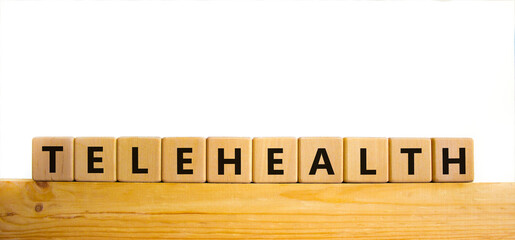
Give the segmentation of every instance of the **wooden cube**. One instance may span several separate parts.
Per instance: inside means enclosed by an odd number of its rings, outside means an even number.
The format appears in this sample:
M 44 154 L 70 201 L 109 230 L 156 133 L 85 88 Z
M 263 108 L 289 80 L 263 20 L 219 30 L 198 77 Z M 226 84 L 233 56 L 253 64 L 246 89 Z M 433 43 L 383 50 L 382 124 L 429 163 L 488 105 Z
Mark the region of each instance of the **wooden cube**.
M 299 157 L 299 182 L 304 183 L 341 183 L 343 180 L 343 143 L 342 138 L 330 137 L 304 137 L 298 139 Z
M 473 140 L 470 138 L 432 138 L 432 150 L 433 182 L 471 182 L 474 178 L 474 157 Z
M 432 176 L 432 172 L 431 168 L 432 164 L 431 155 L 431 138 L 389 138 L 389 182 L 431 182 Z
M 344 138 L 344 182 L 365 183 L 384 183 L 388 181 L 388 138 Z
M 75 181 L 87 181 L 110 182 L 116 181 L 116 139 L 113 137 L 79 137 L 75 139 L 75 151 L 74 155 L 75 177 Z
M 252 179 L 252 147 L 251 138 L 221 137 L 211 137 L 207 139 L 207 182 L 214 182 L 245 183 L 250 183 Z
M 161 182 L 161 139 L 158 137 L 121 137 L 117 139 L 117 177 L 118 181 L 129 182 Z
M 297 139 L 292 137 L 269 137 L 265 138 L 253 138 L 253 168 L 253 182 L 260 183 L 293 183 L 297 182 L 297 175 L 298 171 L 297 166 Z
M 32 141 L 32 172 L 33 180 L 38 181 L 74 181 L 74 171 L 73 167 L 74 163 L 73 159 L 74 149 L 74 137 L 35 137 Z
M 163 182 L 206 182 L 206 139 L 199 137 L 168 137 L 162 139 L 162 178 Z

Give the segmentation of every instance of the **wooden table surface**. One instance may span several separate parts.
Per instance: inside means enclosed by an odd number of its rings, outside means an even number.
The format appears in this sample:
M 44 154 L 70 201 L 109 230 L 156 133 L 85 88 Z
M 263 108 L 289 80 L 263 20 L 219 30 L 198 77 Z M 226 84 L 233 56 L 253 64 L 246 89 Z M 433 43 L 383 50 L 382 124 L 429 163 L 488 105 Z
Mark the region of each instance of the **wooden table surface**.
M 244 238 L 297 239 L 515 239 L 515 183 L 481 183 L 333 184 L 243 184 L 187 183 L 132 183 L 36 182 L 29 180 L 5 180 L 0 180 L 0 239 L 185 239 L 240 239 Z

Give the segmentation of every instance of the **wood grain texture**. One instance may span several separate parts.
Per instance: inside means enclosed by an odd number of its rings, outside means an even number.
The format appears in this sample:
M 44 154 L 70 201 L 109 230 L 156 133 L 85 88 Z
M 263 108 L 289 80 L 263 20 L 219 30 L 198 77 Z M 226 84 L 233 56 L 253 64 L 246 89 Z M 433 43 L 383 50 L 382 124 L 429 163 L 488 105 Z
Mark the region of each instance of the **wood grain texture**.
M 207 181 L 215 183 L 250 183 L 252 180 L 252 139 L 245 137 L 210 137 L 206 139 L 207 153 Z M 240 171 L 238 174 L 236 170 L 237 162 L 240 167 Z M 227 164 L 223 164 L 223 169 L 219 165 L 219 161 Z M 226 159 L 222 161 L 221 159 Z
M 339 239 L 515 239 L 515 183 L 446 183 L 378 184 L 221 184 L 197 183 L 151 183 L 35 182 L 31 180 L 2 180 L 0 184 L 0 239 L 171 239 L 175 238 L 190 239 Z
M 374 138 L 352 137 L 344 138 L 343 145 L 344 143 L 344 167 L 343 182 L 364 183 L 386 183 L 389 179 L 388 175 L 389 173 L 388 166 L 389 162 L 388 155 L 388 138 Z M 364 163 L 360 160 L 364 157 Z M 361 171 L 363 170 L 369 171 L 367 172 L 369 173 Z
M 74 137 L 35 137 L 32 141 L 32 176 L 34 180 L 41 181 L 74 181 Z M 50 165 L 51 154 L 55 161 L 54 169 L 51 169 Z M 61 148 L 59 149 L 45 149 L 43 148 Z
M 252 176 L 255 183 L 296 183 L 298 180 L 298 160 L 297 155 L 298 151 L 297 144 L 297 139 L 293 137 L 259 137 L 253 139 L 253 157 L 252 161 L 253 165 L 253 172 Z M 269 166 L 271 162 L 273 173 L 275 170 L 275 174 L 270 173 Z
M 473 138 L 431 138 L 432 146 L 432 169 L 433 167 L 432 178 L 433 182 L 472 182 L 474 178 L 474 153 Z M 444 158 L 451 160 L 462 159 L 465 168 L 463 174 L 461 171 L 461 163 L 452 162 L 448 164 L 448 172 L 444 173 L 444 162 Z M 447 153 L 444 152 L 446 149 Z
M 206 182 L 206 139 L 202 137 L 166 137 L 162 139 L 162 182 Z
M 432 178 L 431 138 L 389 138 L 389 147 L 388 151 L 389 155 L 389 182 L 431 182 Z M 411 156 L 412 165 L 410 170 L 410 154 Z
M 161 138 L 157 137 L 119 137 L 117 140 L 117 177 L 118 181 L 129 182 L 161 182 Z M 135 161 L 135 157 L 137 157 L 137 161 Z M 135 171 L 136 168 L 140 170 Z
M 116 139 L 113 137 L 76 137 L 74 143 L 74 176 L 76 181 L 116 181 Z M 93 151 L 93 168 L 101 170 L 101 172 L 88 173 L 88 165 L 89 151 Z M 96 149 L 87 149 L 93 147 Z
M 298 157 L 298 177 L 300 183 L 341 183 L 343 180 L 343 139 L 336 137 L 302 137 L 298 139 L 298 148 L 299 152 Z M 320 166 L 315 168 L 314 169 L 313 175 L 311 171 L 314 166 Z

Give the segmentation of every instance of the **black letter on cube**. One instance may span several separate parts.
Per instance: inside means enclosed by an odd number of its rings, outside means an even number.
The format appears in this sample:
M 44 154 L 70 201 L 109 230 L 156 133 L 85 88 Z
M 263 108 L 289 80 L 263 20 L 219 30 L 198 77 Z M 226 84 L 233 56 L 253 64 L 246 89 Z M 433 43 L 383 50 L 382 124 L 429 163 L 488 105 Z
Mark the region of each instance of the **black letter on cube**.
M 56 171 L 56 152 L 59 151 L 63 151 L 63 146 L 43 146 L 42 149 L 42 151 L 49 151 L 49 162 L 50 166 L 49 169 L 50 173 L 55 173 Z
M 365 148 L 361 148 L 360 151 L 360 165 L 361 175 L 376 175 L 376 170 L 371 170 L 367 169 L 366 152 L 367 149 Z
M 187 163 L 191 164 L 192 163 L 192 159 L 184 158 L 184 153 L 192 153 L 192 148 L 177 148 L 177 174 L 193 174 L 193 169 L 184 169 L 184 164 Z
M 315 175 L 318 168 L 319 169 L 326 169 L 328 173 L 328 175 L 334 175 L 334 171 L 332 167 L 331 163 L 326 150 L 325 148 L 318 148 L 312 166 L 310 170 L 309 175 Z M 322 157 L 324 160 L 324 164 L 320 164 L 320 161 Z
M 97 162 L 102 162 L 102 158 L 100 157 L 94 157 L 94 153 L 97 152 L 101 152 L 103 151 L 103 147 L 101 146 L 96 146 L 94 147 L 88 147 L 88 173 L 102 173 L 104 172 L 103 168 L 94 168 L 94 163 Z
M 408 175 L 414 175 L 414 165 L 415 153 L 422 153 L 422 149 L 420 148 L 401 148 L 400 152 L 403 153 L 408 153 Z
M 449 174 L 449 164 L 453 163 L 456 164 L 456 163 L 460 165 L 460 174 L 466 174 L 466 160 L 465 162 L 466 157 L 466 153 L 465 148 L 459 148 L 459 158 L 449 158 L 449 150 L 448 148 L 444 148 L 442 149 L 443 159 L 443 174 Z
M 271 148 L 269 149 L 268 150 L 268 175 L 283 175 L 284 173 L 285 172 L 281 169 L 278 170 L 274 169 L 274 165 L 277 164 L 282 164 L 282 159 L 275 159 L 274 156 L 275 153 L 283 153 L 283 149 L 281 148 Z
M 148 169 L 142 168 L 140 169 L 138 165 L 138 147 L 132 147 L 132 173 L 135 174 L 146 174 L 148 173 Z
M 235 175 L 241 175 L 241 149 L 236 147 L 235 152 L 235 159 L 225 159 L 224 156 L 224 149 L 219 147 L 218 152 L 218 175 L 224 175 L 224 165 L 227 164 L 235 164 Z

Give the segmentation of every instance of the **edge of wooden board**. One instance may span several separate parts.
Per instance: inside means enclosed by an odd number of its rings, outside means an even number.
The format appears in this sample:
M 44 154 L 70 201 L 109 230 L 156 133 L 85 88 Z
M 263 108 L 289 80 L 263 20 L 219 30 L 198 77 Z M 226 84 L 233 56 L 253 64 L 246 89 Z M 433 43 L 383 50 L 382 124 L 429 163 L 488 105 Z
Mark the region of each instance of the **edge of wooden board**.
M 397 183 L 375 184 L 256 184 L 186 183 L 159 183 L 35 182 L 31 180 L 0 179 L 0 239 L 57 239 L 62 238 L 75 239 L 170 239 L 177 238 L 204 239 L 208 238 L 221 239 L 263 238 L 278 239 L 435 239 L 476 239 L 481 238 L 504 239 L 515 239 L 515 183 Z

